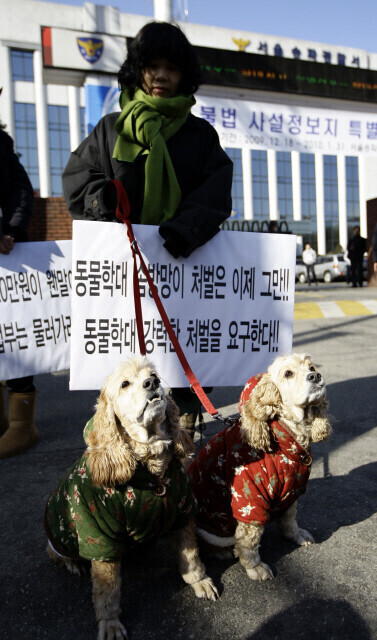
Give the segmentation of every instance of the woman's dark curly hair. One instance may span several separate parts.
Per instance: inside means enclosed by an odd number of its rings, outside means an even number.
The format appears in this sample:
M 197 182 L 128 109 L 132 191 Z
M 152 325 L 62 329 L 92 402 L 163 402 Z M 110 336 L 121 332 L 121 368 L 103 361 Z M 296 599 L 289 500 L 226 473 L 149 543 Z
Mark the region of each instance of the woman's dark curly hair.
M 128 54 L 118 73 L 118 81 L 121 89 L 127 88 L 133 91 L 142 84 L 142 72 L 155 58 L 166 58 L 170 62 L 178 66 L 182 74 L 179 92 L 184 95 L 191 95 L 196 92 L 200 83 L 200 70 L 195 50 L 179 27 L 170 23 L 153 21 L 145 25 L 138 33 L 128 48 Z

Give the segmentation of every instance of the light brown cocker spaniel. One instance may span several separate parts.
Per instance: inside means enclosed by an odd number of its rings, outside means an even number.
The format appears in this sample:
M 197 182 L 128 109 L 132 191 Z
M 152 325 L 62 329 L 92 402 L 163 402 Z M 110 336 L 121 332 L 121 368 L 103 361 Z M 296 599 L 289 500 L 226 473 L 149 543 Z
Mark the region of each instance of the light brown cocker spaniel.
M 165 393 L 154 367 L 146 358 L 136 357 L 118 366 L 107 379 L 101 392 L 94 415 L 85 428 L 84 436 L 87 446 L 85 453 L 68 471 L 51 496 L 46 506 L 45 523 L 49 541 L 48 554 L 55 562 L 64 564 L 71 572 L 79 573 L 82 560 L 90 560 L 95 613 L 98 624 L 98 640 L 127 638 L 126 629 L 120 621 L 121 573 L 121 558 L 128 549 L 174 529 L 179 533 L 179 569 L 184 581 L 191 585 L 197 597 L 215 600 L 218 594 L 199 557 L 195 535 L 195 503 L 187 476 L 181 461 L 194 451 L 190 435 L 180 426 L 178 407 Z
M 327 413 L 326 388 L 324 379 L 306 353 L 277 357 L 266 373 L 250 378 L 240 397 L 240 419 L 234 424 L 227 427 L 206 444 L 189 467 L 188 471 L 199 506 L 197 517 L 197 534 L 218 551 L 217 555 L 229 556 L 228 548 L 234 547 L 234 554 L 245 568 L 249 577 L 254 580 L 266 580 L 273 577 L 271 569 L 261 561 L 258 550 L 265 525 L 271 520 L 276 519 L 284 535 L 299 545 L 310 545 L 314 540 L 311 534 L 297 525 L 296 518 L 297 498 L 305 491 L 311 468 L 311 444 L 329 438 L 331 429 Z

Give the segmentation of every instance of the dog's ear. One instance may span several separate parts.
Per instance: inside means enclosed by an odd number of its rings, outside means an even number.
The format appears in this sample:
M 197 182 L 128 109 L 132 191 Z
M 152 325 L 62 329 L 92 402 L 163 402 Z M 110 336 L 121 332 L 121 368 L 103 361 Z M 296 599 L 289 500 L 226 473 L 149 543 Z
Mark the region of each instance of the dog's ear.
M 320 442 L 329 439 L 332 431 L 331 425 L 329 420 L 327 411 L 328 407 L 328 403 L 326 400 L 322 400 L 321 403 L 312 407 L 312 415 L 311 434 L 311 438 L 313 442 Z
M 195 447 L 189 433 L 181 426 L 179 418 L 179 410 L 175 402 L 168 396 L 167 397 L 166 417 L 169 423 L 171 436 L 173 441 L 174 451 L 176 457 L 181 459 L 186 458 L 195 452 Z
M 108 400 L 106 389 L 103 389 L 98 400 L 93 421 L 93 429 L 86 435 L 87 451 L 87 461 L 93 485 L 98 486 L 113 486 L 124 483 L 132 477 L 137 466 L 137 462 L 130 448 L 122 437 L 117 425 L 116 418 L 113 409 L 112 402 Z
M 268 422 L 277 412 L 281 402 L 281 397 L 278 389 L 271 379 L 269 375 L 265 374 L 257 384 L 246 403 L 241 407 L 241 429 L 247 442 L 254 448 L 258 450 L 270 451 L 270 432 Z

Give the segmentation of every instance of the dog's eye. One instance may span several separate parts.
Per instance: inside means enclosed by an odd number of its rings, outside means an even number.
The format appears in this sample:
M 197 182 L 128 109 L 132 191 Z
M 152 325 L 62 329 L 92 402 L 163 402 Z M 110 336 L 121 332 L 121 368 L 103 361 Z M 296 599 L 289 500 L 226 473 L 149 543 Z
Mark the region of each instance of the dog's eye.
M 316 370 L 314 366 L 313 365 L 309 367 L 310 372 L 311 371 L 315 371 Z
M 287 370 L 286 372 L 285 370 L 284 376 L 285 378 L 289 378 L 293 376 L 293 372 L 291 370 Z
M 121 387 L 124 388 L 128 387 L 130 385 L 129 381 L 123 381 Z

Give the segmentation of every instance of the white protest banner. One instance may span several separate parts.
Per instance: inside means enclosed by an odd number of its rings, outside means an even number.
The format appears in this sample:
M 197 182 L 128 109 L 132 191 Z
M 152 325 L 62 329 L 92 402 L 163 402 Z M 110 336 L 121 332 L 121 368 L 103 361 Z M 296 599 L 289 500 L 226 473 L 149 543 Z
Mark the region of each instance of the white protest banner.
M 134 233 L 155 285 L 186 357 L 201 385 L 216 386 L 242 386 L 251 375 L 264 370 L 278 353 L 291 352 L 294 303 L 296 236 L 288 235 L 222 231 L 203 247 L 198 248 L 188 259 L 174 260 L 164 248 L 156 226 L 134 225 Z M 132 284 L 133 262 L 125 225 L 82 221 L 74 221 L 72 259 L 72 326 L 70 386 L 72 390 L 101 388 L 106 377 L 118 363 L 139 352 L 135 316 Z M 189 384 L 171 344 L 143 274 L 139 271 L 141 290 L 145 339 L 148 353 L 166 386 L 185 387 Z
M 239 148 L 248 148 L 257 150 L 296 151 L 307 153 L 313 153 L 355 155 L 377 155 L 377 115 L 373 112 L 348 111 L 325 108 L 317 108 L 306 105 L 292 105 L 244 100 L 235 100 L 216 97 L 198 96 L 192 113 L 207 120 L 217 129 L 222 147 Z
M 37 242 L 17 243 L 9 255 L 0 255 L 0 380 L 4 380 L 42 373 L 53 372 L 69 368 L 69 346 L 71 326 L 71 241 Z

